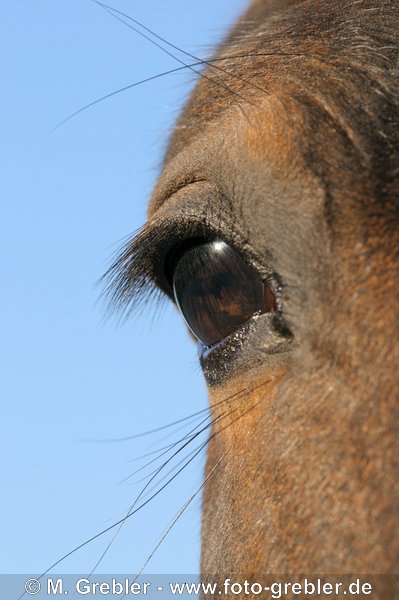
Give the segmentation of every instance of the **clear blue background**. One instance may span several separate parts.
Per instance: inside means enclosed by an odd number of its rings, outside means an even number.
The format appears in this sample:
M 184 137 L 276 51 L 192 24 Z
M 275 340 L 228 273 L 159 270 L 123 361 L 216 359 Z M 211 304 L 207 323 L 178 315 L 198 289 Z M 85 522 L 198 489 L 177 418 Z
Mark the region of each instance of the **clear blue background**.
M 168 441 L 162 441 L 166 432 L 131 442 L 103 443 L 83 441 L 126 436 L 168 423 L 206 407 L 206 394 L 193 343 L 189 339 L 181 320 L 172 307 L 165 308 L 154 320 L 152 312 L 117 327 L 116 320 L 103 321 L 105 305 L 96 303 L 101 288 L 96 286 L 120 240 L 144 223 L 147 203 L 173 123 L 195 79 L 190 72 L 169 76 L 119 95 L 84 112 L 53 133 L 51 129 L 68 114 L 108 92 L 173 67 L 178 63 L 87 0 L 2 0 L 0 8 L 0 43 L 2 91 L 0 99 L 1 243 L 1 489 L 0 569 L 4 573 L 40 573 L 67 551 L 123 516 L 141 487 L 119 482 L 141 464 L 129 460 L 185 435 L 175 431 Z M 127 12 L 179 46 L 205 57 L 245 5 L 245 0 L 160 1 L 114 0 L 113 6 Z M 99 573 L 137 572 L 175 513 L 202 481 L 204 455 L 187 472 L 124 526 L 102 563 Z M 200 498 L 196 498 L 146 568 L 149 573 L 195 573 L 199 570 Z M 109 534 L 63 562 L 57 572 L 89 573 L 110 540 Z

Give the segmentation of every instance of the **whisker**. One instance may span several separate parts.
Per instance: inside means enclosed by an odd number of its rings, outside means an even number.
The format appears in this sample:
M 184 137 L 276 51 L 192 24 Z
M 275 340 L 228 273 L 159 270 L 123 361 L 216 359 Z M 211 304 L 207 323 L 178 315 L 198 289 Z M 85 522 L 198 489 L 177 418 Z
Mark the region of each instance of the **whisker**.
M 100 557 L 90 574 L 94 572 L 103 559 L 116 538 L 127 519 L 135 512 L 133 509 L 141 497 L 146 497 L 145 492 L 152 482 L 163 469 L 166 465 L 192 441 L 216 422 L 233 413 L 237 408 L 230 411 L 227 411 L 218 416 L 209 424 L 193 435 L 190 440 L 185 443 L 170 457 L 159 467 L 155 471 L 141 491 L 129 509 L 124 519 L 122 519 L 117 530 Z M 187 467 L 195 458 L 208 444 L 211 439 L 221 431 L 223 431 L 224 428 L 214 433 L 204 442 L 191 453 L 178 463 L 177 467 L 184 462 L 183 466 L 171 477 L 167 481 L 164 485 L 153 494 L 149 499 L 151 499 L 161 491 Z M 175 467 L 170 471 L 153 487 L 148 490 L 149 494 L 177 468 Z M 230 400 L 240 395 L 239 392 L 224 400 Z M 220 401 L 219 404 L 224 401 Z M 252 410 L 252 406 L 249 410 Z M 245 414 L 250 411 L 246 411 Z
M 143 564 L 136 576 L 133 582 L 135 582 L 142 573 L 160 546 L 184 512 L 196 497 L 210 479 L 214 476 L 216 471 L 231 449 L 228 449 L 217 462 L 213 467 L 207 475 L 202 483 L 189 498 L 175 515 L 167 528 L 164 532 L 151 553 Z
M 301 53 L 273 52 L 268 53 L 262 52 L 256 53 L 248 53 L 240 55 L 228 55 L 206 60 L 201 60 L 185 65 L 167 70 L 127 85 L 102 96 L 76 110 L 58 123 L 50 130 L 50 134 L 54 132 L 66 123 L 81 113 L 102 102 L 112 97 L 136 87 L 174 73 L 181 72 L 188 68 L 230 60 L 266 57 L 298 58 L 302 57 L 320 61 L 324 64 L 326 62 L 316 55 L 308 55 Z M 267 93 L 267 89 L 259 88 L 262 92 Z M 253 87 L 256 85 L 252 83 Z M 228 71 L 226 72 L 233 75 Z
M 143 497 L 145 491 L 156 476 L 173 457 L 185 447 L 183 446 L 169 459 L 163 464 L 151 478 L 141 491 L 132 505 L 125 517 L 118 522 L 119 527 L 118 528 L 99 559 L 90 574 L 91 576 L 105 556 L 111 546 L 128 518 L 129 518 L 154 498 L 186 468 L 202 450 L 208 442 L 207 440 L 197 451 L 194 455 L 190 457 L 178 471 L 171 477 L 167 481 L 164 485 L 160 488 L 145 502 L 136 509 L 134 511 L 133 509 L 139 499 Z
M 163 451 L 174 447 L 178 442 L 173 442 L 169 444 L 161 447 L 157 449 L 146 453 L 134 458 L 127 461 L 129 463 L 135 462 L 144 458 L 146 458 L 153 455 Z M 181 441 L 188 438 L 190 434 L 190 432 L 178 440 Z M 200 424 L 204 423 L 207 418 L 209 418 L 209 416 L 207 416 L 205 420 L 204 418 L 200 423 Z M 175 432 L 173 432 L 167 437 L 171 437 Z
M 174 68 L 141 80 L 125 86 L 107 94 L 85 105 L 71 114 L 61 121 L 50 130 L 50 133 L 53 133 L 63 125 L 76 116 L 97 104 L 106 100 L 123 92 L 138 86 L 157 79 L 166 75 L 174 73 L 186 69 L 185 65 L 180 67 Z
M 72 555 L 117 527 L 121 524 L 126 522 L 126 520 L 134 515 L 147 505 L 165 489 L 179 474 L 185 467 L 182 467 L 182 469 L 174 475 L 156 492 L 126 516 L 125 516 L 84 541 L 65 554 L 53 563 L 43 572 L 36 577 L 39 581 L 53 569 Z M 265 385 L 271 381 L 271 379 L 267 379 L 258 385 L 248 390 L 241 390 L 218 402 L 215 406 L 233 399 L 241 395 L 247 395 Z M 19 596 L 18 600 L 21 600 L 26 594 L 26 590 Z M 195 457 L 189 460 L 191 462 Z
M 119 483 L 123 483 L 139 472 L 143 470 L 151 464 L 156 461 L 186 439 L 190 438 L 190 441 L 198 436 L 192 434 L 207 420 L 212 418 L 212 414 L 216 408 L 226 401 L 232 401 L 244 391 L 240 389 L 240 391 L 232 395 L 225 399 L 220 400 L 211 407 L 206 409 L 210 411 L 210 414 L 204 419 L 194 428 L 187 434 L 174 443 L 144 455 L 132 460 L 137 460 L 140 458 L 144 458 L 160 451 L 163 451 L 161 455 L 153 459 L 120 481 Z M 207 426 L 200 431 L 205 431 L 207 427 L 211 427 L 218 419 L 226 415 L 226 411 L 214 419 Z M 150 473 L 151 474 L 133 483 L 139 483 L 146 479 L 147 477 L 156 472 L 156 470 Z M 256 386 L 250 390 L 246 390 L 247 395 L 248 394 L 260 387 Z M 265 380 L 260 386 L 261 386 L 271 381 L 272 380 Z
M 158 481 L 155 486 L 149 489 L 147 493 L 151 493 L 152 490 L 156 489 L 156 485 L 159 485 L 169 475 L 185 460 L 194 453 L 197 448 L 198 452 L 195 453 L 195 457 L 204 447 L 206 447 L 212 439 L 218 435 L 223 431 L 239 420 L 254 409 L 259 403 L 259 401 L 250 407 L 244 412 L 225 426 L 213 432 L 206 441 L 198 446 L 190 453 L 176 465 Z M 229 417 L 234 412 L 239 409 L 238 407 L 228 412 L 219 415 L 221 422 L 225 418 Z M 213 426 L 217 420 L 216 418 L 212 423 L 209 424 L 209 427 Z M 146 493 L 143 497 L 147 497 Z
M 190 421 L 182 425 L 174 430 L 168 432 L 164 435 L 158 439 L 151 442 L 148 446 L 148 456 L 157 450 L 151 452 L 150 449 L 154 447 L 157 443 L 162 443 L 174 436 L 178 433 L 187 430 L 191 425 Z M 167 447 L 166 443 L 164 447 L 158 448 L 159 451 Z M 126 462 L 132 462 L 135 460 L 133 459 Z M 172 442 L 167 445 L 173 445 L 173 442 Z M 184 434 L 188 436 L 188 433 Z M 209 411 L 209 406 L 207 410 Z
M 178 476 L 179 471 L 154 494 L 126 516 L 120 519 L 83 542 L 70 551 L 65 554 L 51 565 L 42 573 L 35 578 L 39 581 L 54 568 L 73 554 L 97 539 L 101 537 L 121 524 L 125 523 L 127 519 L 131 517 L 147 505 L 157 496 Z M 25 591 L 19 596 L 18 600 L 24 597 L 27 592 Z
M 203 448 L 207 445 L 209 440 L 208 439 L 204 442 L 203 442 L 194 448 L 191 452 L 186 455 L 175 465 L 168 471 L 165 474 L 159 481 L 156 481 L 155 485 L 148 489 L 148 493 L 142 496 L 147 498 L 147 494 L 151 493 L 157 486 L 169 476 L 185 461 L 195 453 Z M 208 426 L 209 429 L 212 425 L 212 422 Z M 143 481 L 147 478 L 143 478 L 143 479 L 139 481 Z M 135 482 L 138 483 L 140 482 Z
M 164 430 L 175 426 L 181 423 L 186 422 L 197 417 L 205 412 L 209 411 L 209 406 L 192 414 L 165 425 L 146 431 L 140 433 L 122 437 L 109 439 L 109 438 L 88 439 L 82 441 L 93 443 L 110 443 L 130 441 L 136 439 L 154 434 Z
M 192 59 L 197 61 L 200 60 L 197 56 L 172 43 L 152 30 L 136 19 L 125 13 L 117 9 L 103 3 L 98 0 L 90 0 L 93 2 L 101 6 L 109 12 L 111 11 L 124 17 L 133 22 L 151 35 L 170 47 L 178 51 Z M 212 64 L 212 60 L 205 60 L 204 58 L 203 63 L 213 69 L 230 76 L 266 94 L 267 90 L 259 86 L 237 74 L 231 72 L 217 65 Z M 163 47 L 158 44 L 152 39 L 147 36 L 142 32 L 131 26 L 132 29 L 150 41 L 169 55 L 174 57 L 176 60 L 180 60 L 176 56 L 169 52 Z M 120 19 L 125 25 L 129 26 L 126 22 Z
M 124 13 L 112 7 L 102 3 L 97 0 L 90 0 L 101 7 L 114 18 L 128 27 L 157 47 L 182 65 L 201 77 L 209 81 L 214 85 L 220 86 L 230 92 L 234 96 L 238 97 L 245 101 L 249 101 L 247 99 L 225 84 L 210 77 L 195 69 L 193 66 L 186 63 L 174 54 L 165 48 L 143 32 L 128 23 L 118 16 L 119 14 L 138 24 L 139 26 L 148 31 L 155 37 L 161 40 L 165 43 L 192 58 L 199 61 L 200 59 L 171 44 L 131 17 Z M 208 64 L 208 61 L 200 61 L 204 64 Z M 223 69 L 218 69 L 224 71 Z
M 204 419 L 193 429 L 185 436 L 181 438 L 177 441 L 165 447 L 166 448 L 163 452 L 153 459 L 148 462 L 143 466 L 139 468 L 123 479 L 118 483 L 122 483 L 128 480 L 136 474 L 140 472 L 146 468 L 150 465 L 157 461 L 163 456 L 169 452 L 174 448 L 180 443 L 185 440 L 192 440 L 194 436 L 194 432 L 206 421 L 212 417 L 208 414 L 207 417 Z M 158 450 L 154 452 L 159 452 Z
M 134 508 L 138 502 L 144 495 L 144 494 L 157 476 L 171 461 L 176 456 L 181 452 L 195 439 L 202 433 L 209 428 L 209 424 L 196 432 L 188 441 L 183 444 L 159 467 L 155 471 L 148 481 L 144 486 L 130 507 L 124 519 L 120 522 L 117 530 L 110 541 L 90 574 L 92 574 L 98 566 L 113 543 L 127 519 L 135 512 Z M 188 460 L 185 463 L 166 483 L 166 484 L 159 489 L 155 494 L 156 495 L 182 471 L 186 466 L 192 462 L 192 461 L 208 442 L 208 439 L 192 457 Z M 224 413 L 216 417 L 215 421 L 222 417 Z
M 241 390 L 217 402 L 211 407 L 208 406 L 194 413 L 163 426 L 143 432 L 129 436 L 109 439 L 103 438 L 83 440 L 83 441 L 93 443 L 108 443 L 128 441 L 150 435 L 169 428 L 194 418 L 206 412 L 212 411 L 215 408 L 226 402 L 230 401 L 243 394 L 248 394 L 272 380 L 265 380 L 264 382 L 248 390 Z

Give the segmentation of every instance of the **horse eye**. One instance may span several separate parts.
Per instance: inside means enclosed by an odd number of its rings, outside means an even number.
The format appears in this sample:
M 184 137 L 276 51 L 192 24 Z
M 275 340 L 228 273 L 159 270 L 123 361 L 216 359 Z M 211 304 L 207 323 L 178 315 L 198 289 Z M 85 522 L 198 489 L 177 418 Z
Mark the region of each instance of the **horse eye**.
M 173 274 L 173 288 L 175 300 L 187 324 L 196 337 L 206 346 L 211 346 L 233 333 L 256 313 L 270 312 L 276 309 L 275 297 L 270 288 L 266 286 L 256 271 L 244 261 L 236 251 L 223 241 L 213 241 L 199 244 L 187 250 L 176 263 Z

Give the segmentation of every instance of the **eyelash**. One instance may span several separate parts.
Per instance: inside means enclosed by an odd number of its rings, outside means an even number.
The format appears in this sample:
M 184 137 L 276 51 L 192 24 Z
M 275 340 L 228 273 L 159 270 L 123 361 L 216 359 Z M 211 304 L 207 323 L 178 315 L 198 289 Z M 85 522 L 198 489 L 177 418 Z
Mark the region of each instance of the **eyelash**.
M 149 306 L 157 308 L 166 297 L 174 301 L 174 297 L 171 282 L 171 267 L 175 256 L 200 241 L 211 241 L 215 239 L 223 239 L 233 247 L 242 247 L 247 245 L 240 235 L 240 243 L 233 244 L 238 237 L 237 233 L 230 231 L 232 239 L 226 239 L 222 232 L 212 229 L 200 222 L 193 220 L 161 219 L 145 224 L 118 253 L 111 265 L 100 281 L 103 286 L 102 298 L 106 301 L 108 313 L 118 313 L 121 319 L 128 318 L 132 313 L 136 314 Z M 273 280 L 273 292 L 278 288 L 277 280 L 270 268 L 262 273 L 257 260 L 253 255 L 244 257 L 257 270 L 264 281 Z
M 156 246 L 163 240 L 163 236 L 157 228 L 151 229 L 146 225 L 133 236 L 133 237 L 117 254 L 107 271 L 100 280 L 103 286 L 102 296 L 106 302 L 108 312 L 118 313 L 121 318 L 126 318 L 151 304 L 157 307 L 164 297 L 162 290 L 157 286 L 153 276 L 154 266 L 147 253 L 142 250 L 149 246 L 153 237 Z

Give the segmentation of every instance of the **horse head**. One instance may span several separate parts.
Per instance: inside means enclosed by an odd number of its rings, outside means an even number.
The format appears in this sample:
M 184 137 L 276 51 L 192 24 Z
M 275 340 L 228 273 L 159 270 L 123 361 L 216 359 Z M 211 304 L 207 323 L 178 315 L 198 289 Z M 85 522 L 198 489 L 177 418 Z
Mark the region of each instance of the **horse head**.
M 396 533 L 398 510 L 398 419 L 399 303 L 398 256 L 399 238 L 399 143 L 398 46 L 399 10 L 396 1 L 257 0 L 253 2 L 206 66 L 176 125 L 150 205 L 148 222 L 137 238 L 125 248 L 113 271 L 119 283 L 115 292 L 118 302 L 138 297 L 144 287 L 154 285 L 177 304 L 199 346 L 201 364 L 208 384 L 213 425 L 209 443 L 204 496 L 202 570 L 207 573 L 394 573 L 399 553 L 399 539 Z

